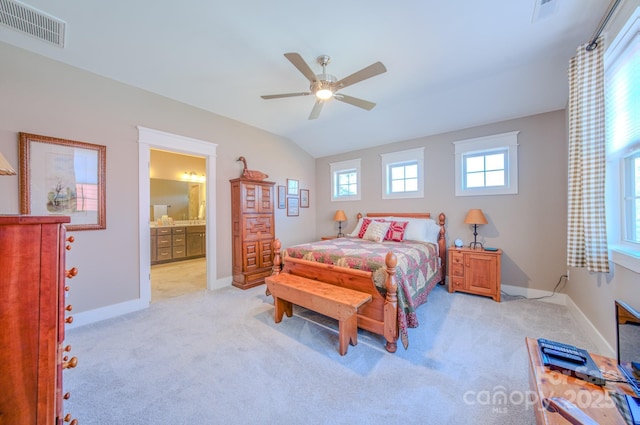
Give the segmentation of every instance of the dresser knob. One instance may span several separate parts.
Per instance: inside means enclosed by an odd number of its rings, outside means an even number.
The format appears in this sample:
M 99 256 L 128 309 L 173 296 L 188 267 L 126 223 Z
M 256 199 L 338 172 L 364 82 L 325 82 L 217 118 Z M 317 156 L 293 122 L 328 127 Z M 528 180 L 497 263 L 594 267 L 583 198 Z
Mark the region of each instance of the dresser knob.
M 69 413 L 63 418 L 64 422 L 70 422 L 70 425 L 78 425 L 78 420 L 76 419 L 71 420 L 71 414 Z
M 66 400 L 70 399 L 70 393 L 68 392 L 63 395 L 63 399 Z
M 65 323 L 70 324 L 73 322 L 73 318 L 74 317 L 70 316 L 65 319 Z
M 66 271 L 66 277 L 68 278 L 72 278 L 76 276 L 78 272 L 77 268 L 75 267 L 72 268 Z
M 78 361 L 76 357 L 72 357 L 69 361 L 66 361 L 62 363 L 62 367 L 63 369 L 74 368 L 77 366 Z
M 70 235 L 66 238 L 66 240 L 67 242 L 72 243 L 75 241 L 74 236 Z
M 70 289 L 70 287 L 69 286 L 65 286 L 64 289 L 67 293 Z
M 73 307 L 72 309 L 72 304 L 71 306 L 70 304 L 66 306 L 65 309 L 65 310 L 70 312 L 71 310 L 72 312 Z
M 71 345 L 67 345 L 64 349 L 65 352 L 70 352 L 71 350 Z

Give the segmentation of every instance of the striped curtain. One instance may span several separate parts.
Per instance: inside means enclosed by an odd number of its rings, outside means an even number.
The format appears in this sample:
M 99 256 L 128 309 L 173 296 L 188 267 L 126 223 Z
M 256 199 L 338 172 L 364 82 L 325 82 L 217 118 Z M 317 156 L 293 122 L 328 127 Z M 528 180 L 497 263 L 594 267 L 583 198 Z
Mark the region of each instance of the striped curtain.
M 605 214 L 605 161 L 603 44 L 600 39 L 597 46 L 593 51 L 587 51 L 585 45 L 579 47 L 576 55 L 570 60 L 569 75 L 569 158 L 567 260 L 567 266 L 585 268 L 593 272 L 609 272 Z

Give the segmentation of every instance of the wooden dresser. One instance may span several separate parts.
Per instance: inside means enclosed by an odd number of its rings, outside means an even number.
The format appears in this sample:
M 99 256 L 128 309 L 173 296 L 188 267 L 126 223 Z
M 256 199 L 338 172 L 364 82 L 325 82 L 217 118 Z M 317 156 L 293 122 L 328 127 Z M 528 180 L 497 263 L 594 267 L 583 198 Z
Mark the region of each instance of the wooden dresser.
M 479 295 L 492 297 L 495 301 L 500 302 L 501 278 L 501 250 L 493 251 L 488 251 L 480 249 L 449 247 L 448 252 L 449 292 L 461 291 Z
M 71 347 L 63 345 L 65 323 L 71 323 L 72 317 L 65 317 L 65 312 L 71 311 L 71 305 L 65 305 L 65 279 L 76 275 L 78 269 L 65 270 L 65 251 L 71 248 L 64 244 L 73 242 L 73 237 L 67 237 L 64 224 L 69 222 L 69 217 L 59 216 L 40 217 L 36 216 L 13 215 L 0 217 L 0 321 L 1 325 L 0 340 L 0 424 L 40 425 L 49 424 L 60 425 L 64 422 L 77 423 L 70 415 L 63 412 L 63 399 L 69 398 L 69 393 L 63 394 L 62 378 L 63 369 L 76 367 L 77 361 L 75 357 L 69 358 Z
M 242 289 L 253 287 L 264 283 L 264 278 L 271 274 L 273 265 L 273 244 L 275 236 L 274 203 L 274 182 L 258 181 L 241 178 L 231 180 L 232 236 L 233 285 Z

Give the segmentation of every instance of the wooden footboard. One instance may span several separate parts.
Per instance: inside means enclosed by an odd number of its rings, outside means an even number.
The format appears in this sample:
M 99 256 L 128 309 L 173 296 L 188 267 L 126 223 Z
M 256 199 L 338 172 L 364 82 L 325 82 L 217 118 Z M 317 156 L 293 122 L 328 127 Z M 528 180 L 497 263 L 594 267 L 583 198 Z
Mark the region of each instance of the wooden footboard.
M 281 243 L 277 238 L 274 242 L 274 265 L 273 274 L 287 273 L 367 293 L 372 296 L 372 301 L 361 308 L 358 312 L 358 327 L 383 336 L 386 341 L 386 350 L 392 353 L 396 351 L 398 335 L 397 310 L 397 285 L 395 276 L 397 261 L 396 256 L 390 251 L 386 256 L 386 297 L 382 296 L 374 284 L 371 272 L 358 270 L 288 257 L 283 259 L 281 255 Z

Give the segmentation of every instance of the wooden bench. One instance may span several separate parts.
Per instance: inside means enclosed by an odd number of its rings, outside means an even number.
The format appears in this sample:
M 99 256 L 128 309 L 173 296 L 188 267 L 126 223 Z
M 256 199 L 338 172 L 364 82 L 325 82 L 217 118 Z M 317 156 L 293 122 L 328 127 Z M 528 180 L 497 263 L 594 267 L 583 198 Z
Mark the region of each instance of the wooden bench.
M 348 344 L 357 345 L 357 310 L 363 305 L 371 301 L 372 296 L 366 293 L 286 273 L 270 276 L 265 279 L 268 289 L 273 297 L 275 310 L 274 317 L 276 323 L 280 323 L 285 312 L 288 318 L 292 316 L 292 303 L 335 319 L 339 320 L 339 354 L 346 355 Z

